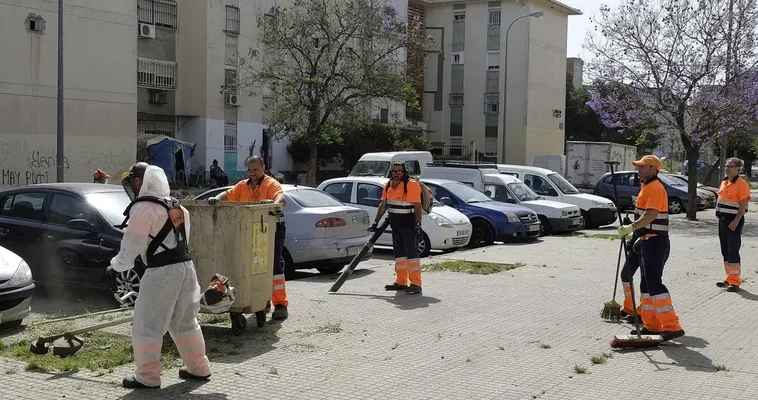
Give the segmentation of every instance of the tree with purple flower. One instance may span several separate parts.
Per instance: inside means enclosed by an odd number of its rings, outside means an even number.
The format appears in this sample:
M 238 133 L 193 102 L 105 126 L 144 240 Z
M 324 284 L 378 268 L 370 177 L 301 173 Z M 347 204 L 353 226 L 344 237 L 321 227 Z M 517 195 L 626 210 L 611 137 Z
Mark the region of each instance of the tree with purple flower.
M 659 124 L 658 130 L 674 130 L 681 140 L 689 165 L 696 165 L 701 147 L 713 141 L 744 140 L 755 135 L 755 125 L 758 120 L 758 57 L 754 40 L 758 26 L 758 0 L 730 0 L 730 7 L 724 7 L 724 1 L 672 0 L 631 0 L 615 9 L 603 6 L 595 20 L 595 33 L 588 38 L 587 47 L 597 58 L 589 65 L 590 74 L 596 81 L 617 89 L 592 92 L 588 103 L 606 127 L 625 129 L 655 122 Z M 690 167 L 687 219 L 696 219 L 696 199 L 697 169 Z

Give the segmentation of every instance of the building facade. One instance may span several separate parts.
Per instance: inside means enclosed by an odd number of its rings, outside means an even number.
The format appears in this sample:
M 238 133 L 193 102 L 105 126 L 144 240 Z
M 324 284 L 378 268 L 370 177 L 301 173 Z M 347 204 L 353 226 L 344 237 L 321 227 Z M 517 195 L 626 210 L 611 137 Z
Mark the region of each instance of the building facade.
M 430 132 L 429 136 L 438 154 L 517 164 L 531 164 L 535 155 L 564 154 L 564 140 L 567 24 L 569 15 L 581 15 L 580 11 L 551 0 L 509 1 L 482 1 L 424 0 L 426 29 L 439 45 L 427 56 L 425 65 L 424 114 Z M 524 18 L 512 24 L 506 45 L 506 30 L 517 17 L 543 11 L 542 19 Z M 503 98 L 506 75 L 508 80 L 507 99 Z M 507 75 L 505 66 L 506 46 L 508 53 Z
M 136 118 L 138 96 L 134 72 L 137 67 L 137 0 L 65 0 L 63 13 L 64 37 L 64 180 L 68 182 L 91 182 L 93 172 L 99 168 L 115 174 L 127 169 L 135 160 L 137 123 Z M 5 0 L 0 3 L 0 52 L 2 59 L 0 70 L 0 186 L 14 186 L 57 181 L 57 29 L 58 19 L 57 0 Z
M 571 58 L 567 58 L 566 63 L 567 68 L 567 72 L 571 74 L 573 81 L 572 81 L 574 88 L 578 89 L 582 87 L 583 83 L 584 61 L 580 58 L 575 57 Z

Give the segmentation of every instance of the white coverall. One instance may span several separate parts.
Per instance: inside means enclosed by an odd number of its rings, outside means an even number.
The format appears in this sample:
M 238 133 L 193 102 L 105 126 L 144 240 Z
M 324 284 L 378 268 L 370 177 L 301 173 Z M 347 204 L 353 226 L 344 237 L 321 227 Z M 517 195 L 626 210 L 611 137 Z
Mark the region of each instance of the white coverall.
M 136 366 L 135 379 L 144 385 L 159 387 L 162 364 L 160 360 L 163 337 L 168 330 L 175 343 L 188 372 L 197 376 L 207 376 L 211 374 L 209 361 L 205 353 L 205 341 L 196 317 L 199 311 L 200 290 L 193 262 L 189 261 L 146 270 L 141 280 L 139 295 L 135 303 L 132 339 Z M 111 260 L 111 267 L 116 271 L 121 272 L 133 268 L 136 257 L 141 254 L 143 260 L 147 260 L 145 253 L 150 240 L 148 234 L 155 237 L 167 221 L 168 213 L 164 207 L 150 202 L 140 202 L 133 205 L 118 255 Z M 149 166 L 144 175 L 143 185 L 138 193 L 138 197 L 149 195 L 164 198 L 170 196 L 170 189 L 164 170 L 155 166 Z M 176 247 L 177 242 L 174 232 L 170 232 L 162 243 L 169 249 Z M 188 243 L 190 232 L 189 212 L 182 206 Z

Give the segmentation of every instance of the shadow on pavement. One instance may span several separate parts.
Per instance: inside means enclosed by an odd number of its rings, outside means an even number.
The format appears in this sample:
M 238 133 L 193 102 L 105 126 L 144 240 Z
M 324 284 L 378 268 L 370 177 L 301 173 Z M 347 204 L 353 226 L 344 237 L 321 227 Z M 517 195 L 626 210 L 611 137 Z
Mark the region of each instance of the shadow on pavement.
M 683 366 L 687 370 L 692 371 L 711 372 L 713 373 L 719 371 L 718 367 L 714 365 L 712 360 L 695 349 L 703 349 L 710 343 L 702 338 L 691 336 L 685 336 L 678 339 L 678 344 L 661 346 L 663 352 L 679 366 Z
M 224 326 L 206 325 L 201 326 L 206 344 L 206 354 L 213 363 L 236 364 L 259 356 L 274 350 L 274 345 L 280 340 L 275 333 L 281 328 L 281 322 L 270 320 L 270 314 L 266 325 L 262 328 L 257 328 L 255 315 L 248 315 L 247 329 L 241 335 L 233 335 L 229 325 Z
M 429 307 L 431 304 L 435 304 L 441 302 L 439 299 L 422 294 L 418 295 L 408 295 L 403 292 L 397 292 L 393 295 L 374 295 L 351 293 L 329 293 L 333 295 L 373 299 L 379 299 L 384 300 L 394 305 L 401 310 L 409 310 Z
M 228 399 L 227 394 L 220 393 L 200 394 L 194 394 L 193 391 L 203 386 L 206 382 L 199 381 L 185 381 L 157 389 L 143 389 L 133 390 L 127 394 L 118 398 L 123 400 L 130 399 L 140 400 L 150 398 L 177 398 L 195 400 L 223 400 Z
M 753 301 L 758 301 L 758 295 L 752 293 L 748 291 L 741 287 L 739 292 L 737 292 L 739 295 L 745 299 Z
M 340 273 L 326 275 L 318 273 L 313 273 L 301 271 L 297 271 L 294 275 L 294 277 L 289 279 L 290 280 L 314 281 L 318 282 L 329 281 L 335 281 L 339 277 Z M 375 272 L 373 269 L 361 269 L 359 265 L 352 273 L 348 280 L 364 277 L 370 275 Z

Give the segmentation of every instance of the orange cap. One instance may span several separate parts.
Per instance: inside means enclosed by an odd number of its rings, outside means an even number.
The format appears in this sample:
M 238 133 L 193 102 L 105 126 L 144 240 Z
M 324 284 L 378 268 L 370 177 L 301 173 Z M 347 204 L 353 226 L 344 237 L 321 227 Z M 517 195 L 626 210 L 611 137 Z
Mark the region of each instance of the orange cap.
M 632 162 L 633 165 L 638 167 L 644 165 L 648 165 L 660 171 L 662 168 L 662 162 L 657 156 L 653 155 L 645 155 L 639 160 Z

